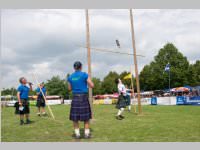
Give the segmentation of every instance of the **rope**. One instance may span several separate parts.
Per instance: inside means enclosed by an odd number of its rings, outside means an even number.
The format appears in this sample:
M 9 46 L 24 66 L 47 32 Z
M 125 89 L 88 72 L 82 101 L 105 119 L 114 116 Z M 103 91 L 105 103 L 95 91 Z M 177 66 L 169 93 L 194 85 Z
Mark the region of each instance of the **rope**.
M 103 49 L 99 48 L 90 47 L 92 50 L 104 52 L 115 53 L 125 55 L 135 55 L 131 53 L 119 52 L 107 49 Z M 143 55 L 138 55 L 136 56 L 145 57 L 144 55 Z M 88 47 L 81 46 L 79 47 L 86 48 Z

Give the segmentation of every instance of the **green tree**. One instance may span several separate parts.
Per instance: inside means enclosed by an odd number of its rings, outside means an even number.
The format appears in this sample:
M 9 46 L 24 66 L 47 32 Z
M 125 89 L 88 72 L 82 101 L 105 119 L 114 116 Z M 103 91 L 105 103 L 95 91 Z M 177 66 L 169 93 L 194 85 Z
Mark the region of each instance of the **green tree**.
M 66 80 L 62 79 L 61 80 L 59 76 L 54 76 L 49 80 L 48 79 L 47 83 L 45 83 L 45 85 L 47 89 L 47 94 L 50 95 L 57 95 L 61 96 L 65 98 L 67 96 L 68 92 Z
M 164 69 L 167 63 L 170 63 L 170 69 L 171 87 L 173 87 L 182 86 L 188 84 L 188 76 L 189 62 L 188 62 L 186 57 L 184 57 L 182 53 L 180 53 L 176 47 L 171 43 L 167 43 L 164 47 L 160 49 L 158 55 L 154 56 L 154 61 L 151 62 L 150 65 L 146 65 L 141 72 L 140 75 L 141 89 L 146 90 L 166 89 L 168 88 L 169 78 L 169 74 L 166 72 L 164 72 Z
M 145 65 L 143 69 L 140 74 L 140 83 L 141 89 L 145 91 L 148 90 L 155 89 L 157 88 L 153 86 L 155 86 L 153 79 L 154 81 L 153 75 L 153 71 L 151 70 L 153 70 L 151 66 L 152 65 Z
M 16 89 L 12 87 L 12 88 L 3 89 L 1 92 L 2 97 L 3 96 L 7 95 L 16 96 L 17 94 L 17 90 Z
M 200 85 L 200 62 L 198 59 L 195 64 L 191 64 L 189 67 L 188 72 L 188 77 L 189 85 L 191 86 L 195 86 Z
M 119 75 L 115 72 L 110 71 L 106 77 L 104 79 L 102 83 L 102 91 L 105 95 L 105 93 L 108 94 L 112 94 L 113 92 L 117 92 L 117 86 L 115 82 L 116 79 L 119 78 Z
M 94 78 L 96 77 L 92 78 L 93 84 L 94 82 L 93 95 L 102 94 L 102 83 L 100 79 L 98 78 Z
M 194 63 L 194 67 L 196 72 L 196 85 L 200 85 L 200 60 L 197 60 L 195 64 Z

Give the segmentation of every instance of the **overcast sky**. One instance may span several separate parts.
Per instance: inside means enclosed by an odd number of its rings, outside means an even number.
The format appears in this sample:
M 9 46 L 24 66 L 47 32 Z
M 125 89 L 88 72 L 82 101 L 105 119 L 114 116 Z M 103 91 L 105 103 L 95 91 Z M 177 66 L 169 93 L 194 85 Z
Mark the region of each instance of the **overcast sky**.
M 80 45 L 84 46 L 86 42 L 85 10 L 51 10 L 3 10 L 1 15 L 1 37 L 2 77 L 2 86 L 5 88 L 18 85 L 18 78 L 24 76 L 34 83 L 35 83 L 31 73 L 36 73 L 38 77 L 39 82 L 48 80 L 54 75 L 58 75 L 63 79 L 67 73 L 73 73 L 73 61 L 80 60 L 83 64 L 83 70 L 87 72 L 87 50 L 78 46 Z M 146 57 L 138 57 L 139 72 L 147 64 L 152 61 L 154 57 L 163 46 L 168 42 L 172 42 L 188 59 L 192 63 L 200 59 L 200 10 L 134 10 L 134 21 L 137 53 Z M 90 20 L 91 47 L 111 49 L 116 49 L 121 52 L 127 52 L 132 53 L 132 48 L 130 27 L 129 10 L 89 10 Z M 91 55 L 92 63 L 92 76 L 98 77 L 102 79 L 111 70 L 116 71 L 119 73 L 123 71 L 129 71 L 132 64 L 133 66 L 133 60 L 131 56 L 92 51 Z M 117 49 L 115 42 L 116 38 L 120 41 L 121 49 Z

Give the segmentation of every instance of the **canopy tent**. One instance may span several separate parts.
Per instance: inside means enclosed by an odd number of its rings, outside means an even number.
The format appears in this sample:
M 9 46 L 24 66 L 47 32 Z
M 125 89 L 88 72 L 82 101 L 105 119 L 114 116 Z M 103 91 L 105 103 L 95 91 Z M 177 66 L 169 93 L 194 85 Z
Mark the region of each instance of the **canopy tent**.
M 183 87 L 177 87 L 176 89 L 175 87 L 175 92 L 189 92 L 191 90 L 189 88 Z
M 184 87 L 189 89 L 190 91 L 191 92 L 193 88 L 194 87 L 192 87 L 188 85 L 184 86 Z

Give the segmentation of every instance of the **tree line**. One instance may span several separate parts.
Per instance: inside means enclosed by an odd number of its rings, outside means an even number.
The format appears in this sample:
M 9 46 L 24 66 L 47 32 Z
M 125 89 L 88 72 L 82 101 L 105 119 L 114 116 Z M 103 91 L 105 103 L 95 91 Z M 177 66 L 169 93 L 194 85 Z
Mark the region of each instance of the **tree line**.
M 142 91 L 155 90 L 162 90 L 168 88 L 169 80 L 169 73 L 164 71 L 166 64 L 170 63 L 170 79 L 171 87 L 186 86 L 186 85 L 191 86 L 195 86 L 200 85 L 200 60 L 197 60 L 194 64 L 190 64 L 186 57 L 171 43 L 167 43 L 164 47 L 160 49 L 158 53 L 154 58 L 154 60 L 147 65 L 145 65 L 139 75 L 140 87 Z M 93 77 L 92 80 L 96 86 L 93 90 L 93 95 L 102 94 L 109 94 L 117 92 L 117 86 L 115 82 L 116 78 L 120 78 L 124 84 L 131 88 L 131 80 L 129 79 L 124 80 L 123 78 L 131 72 L 124 71 L 119 74 L 114 71 L 110 71 L 101 81 L 100 78 Z M 65 98 L 69 98 L 71 96 L 71 92 L 68 92 L 66 79 L 62 79 L 58 76 L 54 76 L 46 82 L 45 85 L 47 89 L 48 95 L 57 95 L 61 96 Z M 13 88 L 9 89 L 2 89 L 2 95 L 16 95 L 16 89 Z M 135 79 L 133 77 L 134 89 L 136 89 Z M 35 94 L 34 90 L 31 95 Z M 66 78 L 70 75 L 67 74 Z

